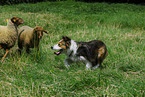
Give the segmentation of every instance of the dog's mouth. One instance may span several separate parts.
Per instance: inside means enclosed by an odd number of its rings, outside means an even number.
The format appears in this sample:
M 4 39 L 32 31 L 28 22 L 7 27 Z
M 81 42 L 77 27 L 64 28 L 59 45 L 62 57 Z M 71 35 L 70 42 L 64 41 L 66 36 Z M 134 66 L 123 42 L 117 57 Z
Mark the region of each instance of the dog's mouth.
M 63 52 L 63 49 L 58 50 L 60 51 L 54 52 L 54 54 L 59 55 Z

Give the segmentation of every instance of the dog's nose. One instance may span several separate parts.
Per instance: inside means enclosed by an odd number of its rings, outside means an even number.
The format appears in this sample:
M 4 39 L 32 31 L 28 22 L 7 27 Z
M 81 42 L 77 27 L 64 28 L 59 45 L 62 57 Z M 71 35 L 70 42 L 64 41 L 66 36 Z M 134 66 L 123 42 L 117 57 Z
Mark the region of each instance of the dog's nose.
M 53 46 L 51 46 L 51 49 L 53 49 Z

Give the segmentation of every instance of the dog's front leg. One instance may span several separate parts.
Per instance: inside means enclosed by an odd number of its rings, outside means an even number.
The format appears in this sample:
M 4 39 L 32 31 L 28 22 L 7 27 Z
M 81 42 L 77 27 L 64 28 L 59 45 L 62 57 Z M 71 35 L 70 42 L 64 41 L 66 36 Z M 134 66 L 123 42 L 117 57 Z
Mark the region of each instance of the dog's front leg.
M 69 64 L 72 60 L 68 58 L 64 60 L 65 66 L 68 70 L 70 66 Z
M 92 68 L 92 63 L 88 61 L 86 63 L 86 69 L 88 70 Z

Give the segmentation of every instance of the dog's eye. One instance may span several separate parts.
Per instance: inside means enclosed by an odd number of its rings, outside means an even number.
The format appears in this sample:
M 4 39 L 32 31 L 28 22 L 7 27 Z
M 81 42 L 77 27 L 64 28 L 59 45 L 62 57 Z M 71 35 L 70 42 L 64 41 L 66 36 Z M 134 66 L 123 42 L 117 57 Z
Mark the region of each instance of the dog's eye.
M 62 45 L 66 46 L 65 45 L 64 42 Z
M 57 45 L 60 46 L 60 43 Z

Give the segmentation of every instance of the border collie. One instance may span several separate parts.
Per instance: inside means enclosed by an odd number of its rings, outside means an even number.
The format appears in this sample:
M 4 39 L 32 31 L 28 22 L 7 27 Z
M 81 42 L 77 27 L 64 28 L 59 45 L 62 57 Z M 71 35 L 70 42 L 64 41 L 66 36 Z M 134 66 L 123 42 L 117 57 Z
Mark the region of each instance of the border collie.
M 87 42 L 77 42 L 73 40 L 72 41 L 69 37 L 65 36 L 62 36 L 62 40 L 59 41 L 58 44 L 55 45 L 51 47 L 51 49 L 56 50 L 58 50 L 58 52 L 54 52 L 54 54 L 59 55 L 63 53 L 65 53 L 67 56 L 68 57 L 64 60 L 65 66 L 68 70 L 70 66 L 69 64 L 75 62 L 81 61 L 85 63 L 86 65 L 86 69 L 94 69 L 99 67 L 107 55 L 108 53 L 106 46 L 102 41 L 98 40 L 94 40 Z

